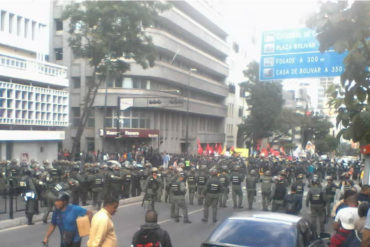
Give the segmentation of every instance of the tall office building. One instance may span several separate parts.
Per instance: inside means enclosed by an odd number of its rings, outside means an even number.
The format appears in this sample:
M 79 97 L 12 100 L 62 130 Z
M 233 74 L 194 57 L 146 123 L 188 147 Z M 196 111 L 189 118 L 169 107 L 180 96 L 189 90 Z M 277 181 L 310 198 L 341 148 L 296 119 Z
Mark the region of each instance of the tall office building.
M 161 151 L 176 153 L 185 151 L 187 139 L 190 153 L 195 153 L 197 149 L 197 139 L 203 144 L 224 143 L 225 139 L 224 129 L 226 112 L 225 99 L 228 93 L 228 89 L 225 82 L 229 70 L 225 61 L 230 49 L 226 41 L 227 33 L 217 23 L 218 15 L 206 1 L 173 1 L 171 9 L 161 14 L 157 20 L 155 26 L 146 31 L 152 36 L 158 55 L 155 66 L 144 70 L 137 64 L 131 64 L 131 70 L 124 74 L 123 78 L 119 80 L 113 80 L 107 83 L 107 91 L 104 87 L 99 90 L 94 103 L 94 109 L 90 117 L 80 142 L 80 151 L 102 150 L 104 143 L 104 150 L 110 152 L 121 152 L 130 150 L 134 146 L 145 144 Z M 61 21 L 61 15 L 67 1 L 54 1 L 51 14 L 53 30 L 51 34 L 52 59 L 70 68 L 71 85 L 70 90 L 71 119 L 72 125 L 68 132 L 65 147 L 70 149 L 82 111 L 83 98 L 87 91 L 86 85 L 91 77 L 91 69 L 84 60 L 75 59 L 68 45 L 68 24 Z M 124 110 L 119 110 L 119 102 L 129 107 Z M 107 106 L 107 114 L 104 120 L 104 113 L 105 105 Z M 107 92 L 107 100 L 105 104 L 105 96 Z
M 33 10 L 31 5 L 26 3 L 23 5 L 9 2 L 0 6 L 0 159 L 10 159 L 27 160 L 34 159 L 39 161 L 56 159 L 58 152 L 58 144 L 65 139 L 64 129 L 69 124 L 68 107 L 69 103 L 67 69 L 66 67 L 46 62 L 48 50 L 48 23 L 44 20 Z

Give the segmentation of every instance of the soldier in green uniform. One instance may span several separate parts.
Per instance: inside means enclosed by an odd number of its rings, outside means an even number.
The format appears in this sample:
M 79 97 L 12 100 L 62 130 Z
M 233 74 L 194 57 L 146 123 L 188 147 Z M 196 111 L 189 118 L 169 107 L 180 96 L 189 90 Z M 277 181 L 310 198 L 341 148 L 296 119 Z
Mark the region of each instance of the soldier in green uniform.
M 50 168 L 48 172 L 49 173 L 46 178 L 46 188 L 47 186 L 46 192 L 46 196 L 45 194 L 47 205 L 47 210 L 44 215 L 43 217 L 43 221 L 46 225 L 48 217 L 48 216 L 53 209 L 54 203 L 59 193 L 64 191 L 69 192 L 69 188 L 68 184 L 60 180 L 60 177 L 58 173 L 58 170 L 54 168 Z
M 324 193 L 325 191 L 324 195 L 326 207 L 326 221 L 330 216 L 331 208 L 331 204 L 334 203 L 335 196 L 337 191 L 338 187 L 333 181 L 333 177 L 332 176 L 328 176 L 326 177 L 327 185 L 325 186 Z
M 79 165 L 75 164 L 72 167 L 72 169 L 69 175 L 68 182 L 70 186 L 71 190 L 71 203 L 75 205 L 79 205 L 80 190 L 81 190 L 80 186 L 81 186 L 80 182 L 82 179 L 81 175 L 79 173 L 80 169 Z
M 189 220 L 188 216 L 188 212 L 185 200 L 186 188 L 185 178 L 184 174 L 180 174 L 177 179 L 177 180 L 172 182 L 171 185 L 171 190 L 173 194 L 173 202 L 175 206 L 175 210 L 174 214 L 175 222 L 179 222 L 179 210 L 181 207 L 183 214 L 183 222 L 186 223 L 192 223 Z
M 227 166 L 221 166 L 222 172 L 219 178 L 221 185 L 222 190 L 220 196 L 219 202 L 219 206 L 225 208 L 227 207 L 226 204 L 228 197 L 229 191 L 229 187 L 230 181 L 229 176 L 227 173 Z
M 246 178 L 246 184 L 248 203 L 248 209 L 252 211 L 254 198 L 256 195 L 256 187 L 258 180 L 256 172 L 253 168 L 249 173 Z
M 107 174 L 106 181 L 106 187 L 107 185 L 105 192 L 111 195 L 112 197 L 117 199 L 118 200 L 120 199 L 120 195 L 122 190 L 123 182 L 120 171 L 120 168 L 118 164 L 115 164 L 111 166 L 110 170 Z
M 296 196 L 299 200 L 300 201 L 297 209 L 299 215 L 299 213 L 302 208 L 302 202 L 303 198 L 304 190 L 305 183 L 303 182 L 304 176 L 301 172 L 299 175 L 298 173 L 297 179 L 293 184 L 293 185 L 296 189 L 296 193 L 295 198 Z
M 203 205 L 204 197 L 204 192 L 206 188 L 206 184 L 208 179 L 208 177 L 205 170 L 206 170 L 207 166 L 205 165 L 201 165 L 201 168 L 196 178 L 197 186 L 198 206 L 199 205 Z
M 212 209 L 212 213 L 213 223 L 217 222 L 217 211 L 219 195 L 221 192 L 221 184 L 218 177 L 217 176 L 217 170 L 213 167 L 210 171 L 211 176 L 209 180 L 207 182 L 206 187 L 203 193 L 204 193 L 205 198 L 204 209 L 204 216 L 202 220 L 204 222 L 208 222 L 208 216 L 209 208 L 211 205 Z
M 104 195 L 104 189 L 105 177 L 104 172 L 97 167 L 94 167 L 92 170 L 92 175 L 90 178 L 91 181 L 90 181 L 92 188 L 92 205 L 98 209 L 96 210 L 100 210 Z
M 0 161 L 0 195 L 1 197 L 5 197 L 7 192 L 7 183 L 6 179 L 7 175 L 7 161 Z
M 278 176 L 276 181 L 273 185 L 271 197 L 272 199 L 272 206 L 271 211 L 274 212 L 280 211 L 285 212 L 284 201 L 285 198 L 287 194 L 287 186 L 283 176 Z
M 132 167 L 130 164 L 126 164 L 128 163 L 128 161 L 125 165 L 124 169 L 122 170 L 123 184 L 123 198 L 129 198 L 130 196 L 130 192 L 132 180 L 132 170 L 131 172 Z
M 240 167 L 238 166 L 234 166 L 230 177 L 232 189 L 233 208 L 242 208 L 243 194 L 241 185 L 243 180 L 243 176 L 240 172 Z
M 164 183 L 163 170 L 163 166 L 159 166 L 157 174 L 159 183 L 159 187 L 157 191 L 156 200 L 156 202 L 161 202 L 163 191 Z
M 268 208 L 271 201 L 272 185 L 273 184 L 271 176 L 271 172 L 268 170 L 266 171 L 265 171 L 263 176 L 262 179 L 261 184 L 262 202 L 262 206 L 264 211 L 268 211 Z
M 154 206 L 157 194 L 157 190 L 159 189 L 160 183 L 158 180 L 158 176 L 157 175 L 158 169 L 154 167 L 154 168 L 151 169 L 151 174 L 147 179 L 145 185 L 145 192 L 143 200 L 145 211 L 150 210 L 155 210 L 155 206 Z
M 311 222 L 315 231 L 317 232 L 317 223 L 319 223 L 319 226 L 320 234 L 325 232 L 325 227 L 324 229 L 325 221 L 325 203 L 324 194 L 321 185 L 319 181 L 318 175 L 314 174 L 312 179 L 311 186 L 308 192 L 306 200 L 306 208 L 307 206 L 308 208 L 310 204 L 311 214 Z
M 35 204 L 35 200 L 37 196 L 36 191 L 36 187 L 33 180 L 31 170 L 26 170 L 25 175 L 21 178 L 20 182 L 22 190 L 22 195 L 26 203 L 25 213 L 27 218 L 28 225 L 32 225 L 34 224 L 32 221 L 33 217 L 35 213 L 36 206 Z
M 190 205 L 193 205 L 194 203 L 194 197 L 196 190 L 196 177 L 195 168 L 192 167 L 190 171 L 187 176 L 188 191 L 189 197 L 189 201 Z

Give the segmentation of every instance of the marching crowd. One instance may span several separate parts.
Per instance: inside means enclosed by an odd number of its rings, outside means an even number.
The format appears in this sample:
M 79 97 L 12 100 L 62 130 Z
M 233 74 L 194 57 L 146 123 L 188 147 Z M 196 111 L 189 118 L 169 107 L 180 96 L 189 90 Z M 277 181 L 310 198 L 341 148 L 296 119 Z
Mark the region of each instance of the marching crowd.
M 104 220 L 108 223 L 118 204 L 119 199 L 137 196 L 143 194 L 143 205 L 146 211 L 146 228 L 159 230 L 156 220 L 155 203 L 163 201 L 170 204 L 171 216 L 175 222 L 179 222 L 181 208 L 183 223 L 191 223 L 187 211 L 187 203 L 203 205 L 204 209 L 202 221 L 206 223 L 209 219 L 209 208 L 212 208 L 212 221 L 217 222 L 217 209 L 229 206 L 226 203 L 231 193 L 232 205 L 235 209 L 243 208 L 277 212 L 299 215 L 304 202 L 310 210 L 310 218 L 317 235 L 324 235 L 326 222 L 332 217 L 334 233 L 331 239 L 331 246 L 361 246 L 359 245 L 342 245 L 346 241 L 354 242 L 361 238 L 361 233 L 366 230 L 365 222 L 370 200 L 370 189 L 368 185 L 361 186 L 360 180 L 363 170 L 363 164 L 358 161 L 346 164 L 330 160 L 313 160 L 303 159 L 292 161 L 274 158 L 261 158 L 215 157 L 157 154 L 140 152 L 143 154 L 127 157 L 117 156 L 117 160 L 109 160 L 105 158 L 99 162 L 70 161 L 66 159 L 39 163 L 33 160 L 29 162 L 5 161 L 0 162 L 0 192 L 23 196 L 26 202 L 26 214 L 29 224 L 33 224 L 32 216 L 39 211 L 40 201 L 48 207 L 42 220 L 47 223 L 49 214 L 54 208 L 71 210 L 76 216 L 88 214 L 91 218 L 91 213 L 75 205 L 86 205 L 89 198 L 100 213 L 94 221 Z M 45 244 L 55 227 L 60 224 L 58 215 L 54 212 L 51 221 L 51 225 L 44 240 Z M 62 246 L 79 246 L 81 239 L 74 235 L 68 238 L 71 244 Z M 103 240 L 89 240 L 88 246 L 115 246 L 113 245 L 101 245 Z M 256 196 L 262 197 L 262 208 L 256 208 L 255 201 Z M 163 240 L 168 243 L 161 246 L 171 246 L 168 235 L 162 232 Z M 244 184 L 246 189 L 246 198 L 243 197 Z M 133 242 L 134 247 L 134 242 L 141 238 L 140 233 Z M 66 242 L 67 237 L 63 235 L 62 241 Z M 116 238 L 111 231 L 111 240 Z

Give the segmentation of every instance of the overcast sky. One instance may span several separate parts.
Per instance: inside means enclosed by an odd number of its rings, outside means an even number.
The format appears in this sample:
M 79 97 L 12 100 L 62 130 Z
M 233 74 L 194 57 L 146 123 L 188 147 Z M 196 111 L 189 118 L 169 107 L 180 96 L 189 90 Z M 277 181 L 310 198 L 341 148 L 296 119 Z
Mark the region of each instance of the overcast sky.
M 230 35 L 239 41 L 240 45 L 245 47 L 250 50 L 252 40 L 256 45 L 257 49 L 259 49 L 260 45 L 261 32 L 268 30 L 275 30 L 291 28 L 303 27 L 308 16 L 315 12 L 318 8 L 317 0 L 209 0 L 215 3 L 221 11 L 223 18 L 223 23 L 230 33 Z M 253 51 L 249 51 L 250 56 L 257 58 L 259 57 L 259 50 L 254 49 Z

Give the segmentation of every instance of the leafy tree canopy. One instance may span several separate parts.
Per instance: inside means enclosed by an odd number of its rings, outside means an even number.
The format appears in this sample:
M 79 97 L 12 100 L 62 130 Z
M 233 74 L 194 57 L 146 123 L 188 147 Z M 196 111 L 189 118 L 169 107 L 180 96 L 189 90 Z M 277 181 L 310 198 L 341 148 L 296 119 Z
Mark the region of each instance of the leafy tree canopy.
M 341 86 L 331 90 L 332 105 L 336 107 L 338 114 L 337 121 L 337 125 L 341 124 L 343 128 L 338 135 L 338 137 L 342 136 L 346 139 L 352 139 L 362 145 L 370 143 L 370 110 L 369 106 L 370 100 L 370 75 L 369 71 L 370 61 L 370 31 L 369 27 L 370 19 L 370 2 L 366 1 L 354 1 L 350 7 L 347 1 L 340 1 L 336 2 L 327 2 L 322 4 L 319 12 L 307 21 L 307 26 L 314 29 L 318 33 L 317 38 L 320 43 L 320 49 L 322 52 L 333 48 L 340 53 L 347 51 L 349 52 L 344 61 L 345 69 L 341 76 Z

